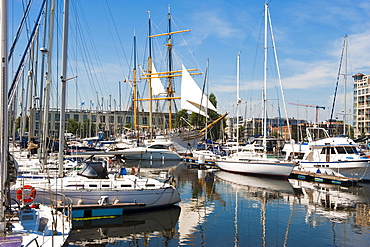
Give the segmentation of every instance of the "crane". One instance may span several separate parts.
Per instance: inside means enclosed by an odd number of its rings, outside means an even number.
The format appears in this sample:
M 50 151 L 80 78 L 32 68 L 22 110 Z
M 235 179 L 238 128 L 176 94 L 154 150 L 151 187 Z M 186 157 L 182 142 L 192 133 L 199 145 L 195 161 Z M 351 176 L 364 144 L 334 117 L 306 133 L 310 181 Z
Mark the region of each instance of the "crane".
M 318 117 L 319 109 L 322 108 L 320 109 L 325 109 L 325 107 L 324 106 L 312 105 L 303 104 L 295 103 L 288 103 L 290 104 L 299 106 L 312 107 L 316 108 L 316 122 L 318 125 Z

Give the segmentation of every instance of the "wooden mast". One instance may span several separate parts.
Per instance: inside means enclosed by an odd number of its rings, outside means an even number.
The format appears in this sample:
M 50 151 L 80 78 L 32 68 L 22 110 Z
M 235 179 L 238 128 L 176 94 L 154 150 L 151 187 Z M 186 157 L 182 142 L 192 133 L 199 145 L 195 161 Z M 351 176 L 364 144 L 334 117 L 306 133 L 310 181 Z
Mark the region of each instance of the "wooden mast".
M 171 20 L 170 7 L 168 7 L 168 38 L 167 42 L 168 54 L 168 71 L 172 71 L 172 65 L 173 67 L 172 58 L 172 47 L 173 47 L 172 43 L 171 24 Z M 172 128 L 172 100 L 170 99 L 168 100 L 169 116 L 169 129 L 171 132 Z M 168 87 L 167 94 L 168 92 L 168 97 L 172 97 L 174 93 L 173 91 L 172 82 L 172 77 L 168 77 Z
M 150 138 L 150 142 L 152 142 L 153 134 L 153 121 L 152 107 L 153 97 L 152 88 L 152 84 L 151 77 L 150 75 L 148 80 L 149 86 L 149 128 Z M 152 72 L 152 53 L 151 34 L 151 26 L 150 11 L 147 11 L 148 15 L 148 42 L 149 47 L 148 66 L 148 74 L 151 74 Z

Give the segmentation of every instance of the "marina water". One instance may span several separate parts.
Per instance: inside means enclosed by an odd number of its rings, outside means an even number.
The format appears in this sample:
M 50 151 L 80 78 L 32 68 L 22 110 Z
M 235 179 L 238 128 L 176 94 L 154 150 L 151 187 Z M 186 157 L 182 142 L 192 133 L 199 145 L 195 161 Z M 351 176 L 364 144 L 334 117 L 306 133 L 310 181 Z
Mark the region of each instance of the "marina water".
M 176 177 L 176 185 L 180 192 L 182 201 L 178 205 L 165 209 L 124 215 L 120 217 L 100 219 L 93 219 L 73 222 L 73 229 L 68 240 L 69 246 L 234 246 L 369 246 L 370 240 L 370 215 L 369 210 L 370 184 L 362 184 L 358 186 L 346 187 L 295 180 L 279 180 L 234 174 L 214 169 L 203 169 L 186 163 L 173 164 L 156 163 L 142 163 L 142 172 L 157 175 L 162 171 L 167 170 Z

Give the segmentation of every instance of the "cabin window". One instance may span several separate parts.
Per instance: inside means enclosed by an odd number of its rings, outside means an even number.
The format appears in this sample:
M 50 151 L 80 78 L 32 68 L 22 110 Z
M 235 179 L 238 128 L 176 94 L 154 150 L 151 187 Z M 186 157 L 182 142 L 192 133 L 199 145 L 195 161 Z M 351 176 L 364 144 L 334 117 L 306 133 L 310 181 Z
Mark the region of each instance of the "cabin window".
M 131 185 L 129 184 L 121 184 L 121 187 L 131 187 Z
M 336 147 L 338 154 L 346 154 L 346 152 L 344 148 L 345 147 Z
M 155 187 L 155 184 L 146 184 L 146 187 Z
M 108 184 L 103 184 L 102 187 L 107 188 L 111 186 Z
M 321 152 L 321 154 L 336 154 L 335 148 L 333 147 L 324 147 Z
M 351 148 L 353 147 L 345 147 L 345 149 L 348 154 L 352 154 L 355 153 L 353 149 Z
M 92 187 L 97 188 L 97 184 L 89 184 L 89 187 Z

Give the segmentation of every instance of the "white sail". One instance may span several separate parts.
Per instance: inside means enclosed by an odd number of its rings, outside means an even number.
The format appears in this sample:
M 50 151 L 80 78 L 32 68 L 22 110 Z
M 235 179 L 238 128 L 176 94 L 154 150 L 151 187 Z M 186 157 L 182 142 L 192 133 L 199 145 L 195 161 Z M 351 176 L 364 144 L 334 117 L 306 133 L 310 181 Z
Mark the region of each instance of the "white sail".
M 154 77 L 158 77 L 157 72 L 155 68 L 154 63 L 152 63 L 152 74 L 154 74 L 150 76 L 155 78 L 151 78 L 152 94 L 152 96 L 165 95 L 166 93 L 166 92 L 162 83 L 160 79 L 161 78 L 156 78 Z
M 181 94 L 181 108 L 187 110 L 200 114 L 204 116 L 208 117 L 206 111 L 207 108 L 217 112 L 217 110 L 209 100 L 206 95 L 203 94 L 202 91 L 198 86 L 187 70 L 183 64 L 182 67 L 182 71 Z

